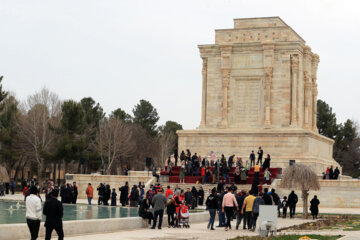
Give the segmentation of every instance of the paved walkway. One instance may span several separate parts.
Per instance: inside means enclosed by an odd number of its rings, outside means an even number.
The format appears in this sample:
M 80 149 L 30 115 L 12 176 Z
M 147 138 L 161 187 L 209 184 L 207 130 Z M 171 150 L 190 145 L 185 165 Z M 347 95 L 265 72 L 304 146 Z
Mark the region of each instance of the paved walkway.
M 102 233 L 77 236 L 67 236 L 66 240 L 80 240 L 84 239 L 89 240 L 112 240 L 116 239 L 129 240 L 140 240 L 144 239 L 153 240 L 163 240 L 167 239 L 172 240 L 181 240 L 185 239 L 202 240 L 207 240 L 230 239 L 239 236 L 257 236 L 258 232 L 253 232 L 246 230 L 236 230 L 224 231 L 224 228 L 218 228 L 214 231 L 208 230 L 206 228 L 206 223 L 197 223 L 191 225 L 191 228 L 185 229 L 163 228 L 162 230 L 138 229 L 127 231 L 123 231 L 108 233 Z M 284 235 L 294 234 L 301 235 L 317 234 L 322 235 L 338 235 L 345 236 L 340 239 L 343 240 L 356 240 L 360 239 L 360 231 L 350 232 L 352 231 L 337 231 L 325 230 L 321 231 L 296 231 L 298 232 L 291 231 L 278 233 Z M 278 226 L 281 228 L 308 222 L 311 220 L 293 219 L 279 219 Z
M 207 224 L 206 222 L 202 223 L 191 224 L 190 228 L 188 229 L 181 228 L 181 229 L 168 228 L 166 227 L 161 230 L 155 229 L 156 230 L 148 229 L 137 229 L 133 230 L 121 231 L 109 233 L 103 233 L 86 235 L 78 236 L 69 236 L 65 238 L 68 240 L 80 240 L 84 239 L 89 240 L 110 240 L 116 239 L 129 240 L 152 239 L 150 240 L 159 239 L 198 239 L 211 240 L 228 239 L 233 238 L 239 236 L 255 236 L 259 234 L 257 232 L 253 232 L 246 230 L 234 230 L 234 220 L 232 223 L 233 226 L 233 230 L 225 231 L 224 228 L 218 228 L 214 231 L 209 230 L 206 228 Z M 294 219 L 279 219 L 278 226 L 279 228 L 292 226 L 313 221 L 296 218 Z M 215 222 L 217 225 L 218 221 Z

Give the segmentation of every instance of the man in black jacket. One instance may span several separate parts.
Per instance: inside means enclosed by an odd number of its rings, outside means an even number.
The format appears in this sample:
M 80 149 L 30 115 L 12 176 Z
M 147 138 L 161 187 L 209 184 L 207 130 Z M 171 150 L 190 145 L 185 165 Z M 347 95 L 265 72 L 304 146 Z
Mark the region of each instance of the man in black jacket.
M 77 187 L 76 182 L 73 182 L 72 195 L 72 204 L 76 204 L 77 200 L 78 192 L 78 185 Z
M 294 214 L 295 216 L 296 203 L 298 202 L 298 198 L 294 191 L 293 191 L 289 194 L 288 199 L 288 203 L 290 214 L 290 218 L 293 218 Z
M 210 217 L 209 222 L 207 228 L 212 230 L 216 230 L 214 228 L 214 223 L 216 215 L 216 212 L 218 208 L 218 202 L 216 194 L 216 190 L 217 189 L 213 188 L 211 193 L 208 197 L 206 201 L 206 205 L 208 210 L 209 210 Z
M 243 224 L 243 229 L 246 229 L 246 220 L 243 215 L 242 213 L 241 215 L 241 210 L 236 212 L 236 229 L 237 231 L 240 224 L 241 224 L 241 220 L 244 219 Z M 245 191 L 242 191 L 241 194 L 241 196 L 237 195 L 235 196 L 238 204 L 239 209 L 242 209 L 243 203 L 246 196 L 246 195 Z
M 275 189 L 272 189 L 271 191 L 271 195 L 276 206 L 278 206 L 278 217 L 280 217 L 281 202 L 279 196 L 275 193 Z
M 121 206 L 126 206 L 128 203 L 129 187 L 128 182 L 126 182 L 124 186 L 120 187 L 119 190 L 121 192 L 120 199 L 120 203 L 123 205 Z
M 98 193 L 98 205 L 99 205 L 103 204 L 104 206 L 104 201 L 105 189 L 106 191 L 104 184 L 102 183 L 101 182 L 97 189 Z
M 263 194 L 263 199 L 265 203 L 265 205 L 272 205 L 273 203 L 271 198 L 269 194 L 268 195 L 268 190 L 269 189 L 265 188 Z
M 185 203 L 188 207 L 190 205 L 191 207 L 192 195 L 193 197 L 191 190 L 190 192 L 190 188 L 187 188 L 187 192 L 185 194 Z
M 329 177 L 330 179 L 334 179 L 334 173 L 333 166 L 331 166 L 329 172 Z
M 63 228 L 62 223 L 63 211 L 63 207 L 61 202 L 57 200 L 58 194 L 59 193 L 58 189 L 54 189 L 50 194 L 50 196 L 46 202 L 45 202 L 43 210 L 43 214 L 46 215 L 46 216 L 45 224 L 46 232 L 45 240 L 50 240 L 51 238 L 52 230 L 53 232 L 54 228 L 58 235 L 58 240 L 63 240 L 64 238 Z

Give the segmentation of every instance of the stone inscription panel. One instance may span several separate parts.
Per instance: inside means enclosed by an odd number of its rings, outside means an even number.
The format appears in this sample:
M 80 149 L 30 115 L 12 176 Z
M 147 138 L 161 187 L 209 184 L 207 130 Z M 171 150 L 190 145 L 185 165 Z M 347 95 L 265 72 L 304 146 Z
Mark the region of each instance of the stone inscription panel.
M 235 69 L 242 69 L 247 68 L 245 69 L 258 68 L 262 68 L 263 66 L 263 55 L 261 54 L 234 54 L 232 58 L 232 68 Z
M 258 123 L 260 119 L 260 107 L 261 103 L 260 98 L 261 87 L 260 83 L 260 79 L 239 79 L 236 83 L 235 104 L 236 108 L 235 109 L 235 122 L 240 125 L 244 124 L 248 125 L 252 123 Z

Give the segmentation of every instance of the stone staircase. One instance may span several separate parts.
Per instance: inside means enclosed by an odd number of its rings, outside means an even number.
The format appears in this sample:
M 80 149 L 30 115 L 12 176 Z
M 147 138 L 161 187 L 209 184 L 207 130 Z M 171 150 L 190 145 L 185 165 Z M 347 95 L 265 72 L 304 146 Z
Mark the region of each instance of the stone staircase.
M 163 190 L 166 191 L 168 185 L 173 191 L 176 187 L 176 184 L 177 186 L 185 191 L 186 191 L 188 187 L 191 190 L 193 186 L 198 190 L 199 190 L 200 186 L 203 188 L 204 192 L 204 205 L 208 195 L 209 195 L 212 189 L 217 187 L 217 184 L 203 184 L 187 183 L 183 184 L 177 183 L 169 183 L 165 181 L 161 181 L 161 179 L 160 178 L 160 182 L 161 186 L 165 189 Z M 251 184 L 238 184 L 234 186 L 237 186 L 238 191 L 243 190 L 245 190 L 246 191 L 251 189 Z

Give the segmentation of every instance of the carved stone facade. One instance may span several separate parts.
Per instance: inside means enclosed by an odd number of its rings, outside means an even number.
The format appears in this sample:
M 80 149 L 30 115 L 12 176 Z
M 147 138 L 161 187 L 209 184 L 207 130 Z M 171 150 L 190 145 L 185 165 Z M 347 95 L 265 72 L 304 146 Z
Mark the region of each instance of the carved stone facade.
M 200 54 L 203 61 L 202 76 L 202 109 L 200 129 L 179 131 L 179 150 L 188 148 L 202 156 L 206 155 L 211 151 L 215 151 L 218 155 L 222 153 L 227 155 L 234 154 L 247 159 L 250 152 L 262 146 L 265 152 L 271 154 L 273 166 L 285 167 L 291 158 L 313 166 L 320 174 L 329 164 L 338 166 L 332 157 L 332 149 L 333 141 L 318 134 L 316 123 L 317 82 L 316 83 L 319 58 L 296 32 L 278 17 L 263 18 L 234 19 L 234 29 L 215 30 L 215 44 L 199 45 Z

